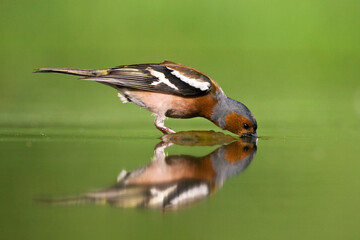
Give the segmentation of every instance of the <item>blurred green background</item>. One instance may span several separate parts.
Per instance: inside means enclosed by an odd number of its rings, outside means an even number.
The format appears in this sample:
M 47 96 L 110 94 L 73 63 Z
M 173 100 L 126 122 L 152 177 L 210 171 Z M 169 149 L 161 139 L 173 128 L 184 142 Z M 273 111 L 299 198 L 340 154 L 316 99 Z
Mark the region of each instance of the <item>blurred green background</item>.
M 1 0 L 0 15 L 0 71 L 0 174 L 1 198 L 0 237 L 4 239 L 145 238 L 167 238 L 232 239 L 236 237 L 246 239 L 358 239 L 359 209 L 359 149 L 357 145 L 360 139 L 360 0 L 331 1 L 320 0 L 288 1 L 283 0 L 267 1 L 161 1 L 85 1 L 81 0 L 45 1 L 13 1 Z M 129 210 L 90 206 L 74 207 L 48 207 L 35 205 L 31 200 L 38 195 L 68 195 L 110 185 L 122 168 L 133 169 L 146 163 L 151 157 L 153 148 L 161 134 L 153 125 L 153 115 L 132 104 L 121 104 L 114 90 L 98 83 L 77 81 L 73 76 L 33 74 L 32 69 L 42 67 L 104 68 L 125 64 L 159 62 L 165 59 L 192 66 L 206 73 L 219 83 L 229 96 L 246 104 L 258 120 L 260 137 L 257 157 L 246 172 L 227 182 L 222 190 L 209 200 L 186 210 L 164 215 L 160 212 Z M 166 123 L 175 130 L 220 130 L 204 119 L 177 120 L 170 119 Z M 188 148 L 168 149 L 183 154 L 189 152 Z M 192 150 L 196 154 L 205 153 L 202 149 Z

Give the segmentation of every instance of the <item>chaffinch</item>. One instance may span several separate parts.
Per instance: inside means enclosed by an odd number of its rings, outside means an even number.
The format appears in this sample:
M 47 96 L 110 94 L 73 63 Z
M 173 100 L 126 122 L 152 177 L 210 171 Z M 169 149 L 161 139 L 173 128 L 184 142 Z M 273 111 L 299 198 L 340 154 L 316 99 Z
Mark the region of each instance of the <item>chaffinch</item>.
M 125 65 L 103 70 L 90 70 L 59 68 L 43 68 L 37 69 L 33 72 L 50 72 L 74 75 L 83 76 L 83 80 L 95 81 L 113 87 L 118 91 L 118 95 L 123 102 L 132 102 L 141 107 L 150 111 L 156 116 L 155 125 L 163 134 L 170 133 L 175 133 L 175 131 L 165 126 L 164 121 L 166 117 L 175 118 L 184 118 L 203 117 L 211 121 L 219 127 L 239 135 L 247 135 L 256 136 L 257 124 L 254 116 L 245 105 L 226 96 L 220 86 L 213 80 L 203 73 L 191 67 L 168 61 L 164 61 L 159 64 L 147 64 Z
M 163 141 L 156 145 L 154 152 L 154 156 L 151 162 L 133 171 L 122 170 L 117 179 L 117 183 L 112 187 L 97 191 L 87 193 L 77 196 L 60 199 L 46 200 L 39 200 L 42 202 L 56 204 L 83 204 L 87 203 L 104 204 L 112 205 L 117 207 L 134 208 L 155 208 L 167 210 L 174 210 L 200 201 L 208 197 L 222 186 L 227 179 L 240 173 L 246 169 L 252 161 L 255 155 L 257 147 L 257 138 L 241 138 L 230 143 L 228 138 L 224 138 L 217 133 L 209 132 L 181 132 L 173 135 L 182 134 L 178 137 L 183 138 L 182 143 L 172 137 L 168 139 L 163 138 Z M 212 152 L 204 156 L 195 156 L 182 154 L 165 156 L 165 149 L 173 144 L 206 146 L 214 144 L 209 144 L 208 139 L 201 139 L 202 135 L 209 135 L 205 138 L 219 139 L 220 136 L 226 143 Z M 189 139 L 195 139 L 197 143 L 188 144 Z

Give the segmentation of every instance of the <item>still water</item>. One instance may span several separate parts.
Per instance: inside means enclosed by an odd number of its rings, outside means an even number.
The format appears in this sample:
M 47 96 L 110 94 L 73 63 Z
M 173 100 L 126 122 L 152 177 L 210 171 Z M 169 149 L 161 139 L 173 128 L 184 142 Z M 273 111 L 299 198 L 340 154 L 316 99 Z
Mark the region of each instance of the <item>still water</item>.
M 61 129 L 62 134 L 37 134 L 25 129 L 19 134 L 14 134 L 15 130 L 2 130 L 0 148 L 1 160 L 1 234 L 11 239 L 185 239 L 355 239 L 359 237 L 357 229 L 359 221 L 359 157 L 352 154 L 351 140 L 343 136 L 324 137 L 286 136 L 262 136 L 258 139 L 239 139 L 220 133 L 201 131 L 182 132 L 178 134 L 161 138 L 99 135 L 93 131 L 82 133 L 69 129 Z
M 77 196 L 57 199 L 39 199 L 36 201 L 40 203 L 57 204 L 84 204 L 88 203 L 103 204 L 107 204 L 119 207 L 152 208 L 157 208 L 163 210 L 176 210 L 185 206 L 193 204 L 208 197 L 221 187 L 228 178 L 238 174 L 244 170 L 251 162 L 256 152 L 256 146 L 257 138 L 244 139 L 237 139 L 219 133 L 211 132 L 181 132 L 163 136 L 161 141 L 155 146 L 154 155 L 151 162 L 131 172 L 123 169 L 118 176 L 116 185 L 106 189 L 88 193 Z M 184 154 L 166 156 L 165 149 L 174 144 L 193 146 L 210 146 L 220 144 L 225 144 L 205 156 L 198 157 Z

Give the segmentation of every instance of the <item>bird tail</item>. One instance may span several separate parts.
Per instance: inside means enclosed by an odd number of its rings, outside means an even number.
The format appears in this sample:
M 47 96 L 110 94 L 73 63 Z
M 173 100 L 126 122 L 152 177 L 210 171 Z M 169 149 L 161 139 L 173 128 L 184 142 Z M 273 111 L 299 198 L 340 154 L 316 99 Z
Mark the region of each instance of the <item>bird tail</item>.
M 34 202 L 41 204 L 58 205 L 76 205 L 91 204 L 95 204 L 97 203 L 97 199 L 87 198 L 89 197 L 83 196 L 77 196 L 75 197 L 59 198 L 55 199 L 49 198 L 40 198 L 34 199 Z
M 60 68 L 40 68 L 38 69 L 34 69 L 33 73 L 57 73 L 73 75 L 79 76 L 92 77 L 96 77 L 103 76 L 108 74 L 108 71 L 106 70 L 98 70 L 80 69 Z
M 107 189 L 97 192 L 92 192 L 81 195 L 61 198 L 40 198 L 34 199 L 35 202 L 40 204 L 57 205 L 84 205 L 88 204 L 103 205 L 110 205 L 118 207 L 129 208 L 144 207 L 148 203 L 151 196 L 149 192 L 149 187 L 137 186 L 128 187 L 120 186 L 115 186 L 115 187 Z

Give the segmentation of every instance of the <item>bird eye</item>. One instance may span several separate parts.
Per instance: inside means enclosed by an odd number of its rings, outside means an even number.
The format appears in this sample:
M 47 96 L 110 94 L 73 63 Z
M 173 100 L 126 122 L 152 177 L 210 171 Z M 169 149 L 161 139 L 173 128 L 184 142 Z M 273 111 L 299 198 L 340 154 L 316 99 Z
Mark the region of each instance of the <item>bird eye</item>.
M 244 148 L 243 146 L 243 151 L 246 152 L 250 149 L 248 148 L 250 147 L 246 146 Z
M 249 129 L 250 126 L 248 124 L 244 123 L 243 125 L 244 129 Z

